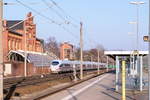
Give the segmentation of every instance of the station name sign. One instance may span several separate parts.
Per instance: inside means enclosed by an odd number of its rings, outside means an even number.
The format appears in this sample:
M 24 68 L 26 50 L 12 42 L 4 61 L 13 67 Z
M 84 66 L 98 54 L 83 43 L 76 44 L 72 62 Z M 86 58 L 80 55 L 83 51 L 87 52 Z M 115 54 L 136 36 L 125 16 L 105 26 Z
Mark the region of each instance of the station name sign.
M 149 36 L 143 36 L 144 43 L 145 42 L 150 42 Z

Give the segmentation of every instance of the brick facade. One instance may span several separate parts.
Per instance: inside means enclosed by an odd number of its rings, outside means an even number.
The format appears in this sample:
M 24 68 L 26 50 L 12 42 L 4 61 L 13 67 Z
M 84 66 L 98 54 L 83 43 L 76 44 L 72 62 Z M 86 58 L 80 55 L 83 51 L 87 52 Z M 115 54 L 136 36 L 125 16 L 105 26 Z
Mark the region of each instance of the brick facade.
M 64 60 L 65 59 L 72 60 L 73 58 L 73 45 L 70 44 L 66 42 L 65 42 L 61 44 L 60 47 L 60 59 Z
M 42 44 L 42 40 L 37 38 L 36 35 L 36 24 L 34 24 L 34 17 L 33 17 L 31 12 L 27 14 L 27 18 L 22 23 L 22 20 L 4 20 L 3 23 L 3 28 L 4 26 L 3 33 L 3 48 L 4 62 L 8 61 L 8 58 L 7 57 L 10 50 L 25 50 L 25 35 L 26 37 L 26 42 L 27 46 L 26 44 L 27 51 L 41 52 L 43 51 Z M 10 29 L 8 28 L 11 27 L 15 24 L 17 23 L 21 23 L 16 26 Z

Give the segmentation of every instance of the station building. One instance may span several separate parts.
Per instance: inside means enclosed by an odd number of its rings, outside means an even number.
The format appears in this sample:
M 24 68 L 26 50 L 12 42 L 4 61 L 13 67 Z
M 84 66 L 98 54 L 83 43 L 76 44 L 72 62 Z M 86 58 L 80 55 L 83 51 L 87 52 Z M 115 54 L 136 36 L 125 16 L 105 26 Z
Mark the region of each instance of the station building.
M 25 48 L 25 42 L 26 44 L 26 50 L 28 51 L 39 52 L 43 52 L 42 44 L 43 40 L 38 38 L 37 39 L 36 32 L 36 24 L 34 24 L 34 18 L 31 12 L 30 11 L 27 15 L 25 20 L 4 20 L 3 23 L 3 47 L 4 45 L 3 50 L 4 62 L 7 62 L 8 60 L 8 53 L 12 50 L 23 50 L 24 52 Z
M 45 52 L 44 54 L 43 45 L 44 40 L 37 38 L 36 25 L 34 22 L 34 18 L 31 12 L 29 12 L 24 20 L 3 20 L 3 49 L 4 67 L 4 76 L 23 76 L 25 72 L 24 69 L 25 69 L 24 62 L 25 56 L 25 52 L 26 50 L 27 58 L 27 67 L 26 65 L 27 71 L 27 75 L 33 75 L 38 74 L 49 73 L 50 71 L 49 66 L 50 68 L 50 61 L 58 58 L 54 55 L 50 53 L 52 52 Z
M 72 60 L 73 58 L 73 49 L 74 49 L 73 45 L 67 42 L 65 42 L 61 44 L 60 47 L 60 59 L 64 60 L 65 59 Z

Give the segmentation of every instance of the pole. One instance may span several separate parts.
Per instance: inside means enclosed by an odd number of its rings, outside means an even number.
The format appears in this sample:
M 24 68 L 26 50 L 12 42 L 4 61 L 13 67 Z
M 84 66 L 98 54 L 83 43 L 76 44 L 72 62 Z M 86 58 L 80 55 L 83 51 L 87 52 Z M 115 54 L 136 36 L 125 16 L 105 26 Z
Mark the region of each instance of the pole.
M 136 43 L 137 41 L 136 45 L 137 43 L 137 52 L 139 49 L 138 43 L 139 45 L 138 41 L 139 33 L 139 4 L 135 5 L 137 6 L 137 25 L 136 23 L 137 27 L 136 25 L 137 29 L 137 38 Z
M 44 51 L 44 45 L 43 40 L 41 44 L 42 50 L 41 49 L 42 53 L 42 74 L 46 74 L 44 72 L 44 65 L 43 61 Z
M 118 91 L 118 87 L 119 79 L 119 58 L 120 57 L 116 56 L 116 91 Z
M 136 23 L 137 27 L 137 52 L 139 52 L 139 41 L 138 42 L 139 34 L 139 4 L 137 4 L 137 25 Z M 139 68 L 138 65 L 139 67 L 139 53 L 137 54 L 137 58 L 136 71 L 136 75 Z
M 143 89 L 143 79 L 142 81 L 143 75 L 143 59 L 141 58 L 143 58 L 141 54 L 140 59 L 140 91 L 144 90 Z
M 92 53 L 90 57 L 91 59 L 91 68 L 93 68 L 93 62 L 92 64 L 93 60 Z
M 125 91 L 126 86 L 125 88 L 126 80 L 125 81 L 126 76 L 125 65 L 125 61 L 123 59 L 122 64 L 122 100 L 126 100 L 126 91 L 125 93 L 126 89 Z
M 82 27 L 83 23 L 81 21 L 80 24 L 80 79 L 83 79 L 83 36 Z
M 107 73 L 108 71 L 108 55 L 107 58 L 107 68 L 106 66 L 107 69 Z
M 24 40 L 25 44 L 25 52 L 24 65 L 24 75 L 26 78 L 27 74 L 27 39 L 26 32 L 27 34 L 26 29 L 26 20 L 25 22 L 24 29 L 25 41 Z
M 136 65 L 135 60 L 135 55 L 133 53 L 133 77 L 135 77 L 135 73 L 136 71 L 135 70 L 136 68 L 135 65 L 136 67 L 135 63 Z
M 77 81 L 76 71 L 76 67 L 74 63 L 73 65 L 73 69 L 74 81 Z
M 98 54 L 98 75 L 99 73 L 100 67 L 99 62 L 99 58 L 100 60 L 99 55 L 99 49 L 97 50 Z
M 131 53 L 130 55 L 130 73 L 129 74 L 133 76 L 133 57 Z
M 148 60 L 148 80 L 149 78 L 148 82 L 149 80 L 148 86 L 149 84 L 148 88 L 149 86 L 149 100 L 150 100 L 150 41 L 148 44 L 149 49 Z M 150 0 L 149 1 L 149 27 L 148 31 L 149 33 L 148 34 L 150 39 Z
M 0 0 L 0 100 L 3 100 L 3 45 L 2 41 L 3 37 L 3 27 L 2 23 L 3 15 L 3 0 Z
M 140 4 L 144 4 L 144 2 L 140 2 L 136 1 L 138 2 L 132 2 L 130 3 L 136 5 L 136 10 L 137 8 L 136 12 L 137 16 L 135 17 L 137 17 L 136 22 L 136 34 L 137 32 L 136 37 L 136 48 L 138 53 L 139 49 L 139 40 L 138 42 L 139 34 L 139 6 Z M 136 64 L 135 62 L 136 65 L 135 66 L 135 74 L 137 74 L 137 71 L 139 63 L 139 54 L 137 54 Z M 139 74 L 138 73 L 138 75 L 139 75 Z

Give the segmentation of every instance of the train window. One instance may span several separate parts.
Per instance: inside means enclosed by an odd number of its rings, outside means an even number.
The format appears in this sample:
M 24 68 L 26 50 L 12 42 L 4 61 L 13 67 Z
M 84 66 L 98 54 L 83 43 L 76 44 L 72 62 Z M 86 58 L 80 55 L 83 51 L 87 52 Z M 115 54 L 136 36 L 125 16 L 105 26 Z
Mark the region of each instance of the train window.
M 69 66 L 71 65 L 69 64 L 64 64 L 64 66 L 68 67 Z
M 53 64 L 51 65 L 58 65 L 60 63 L 56 61 L 55 61 L 51 63 Z
M 63 67 L 63 64 L 61 64 L 60 67 Z

